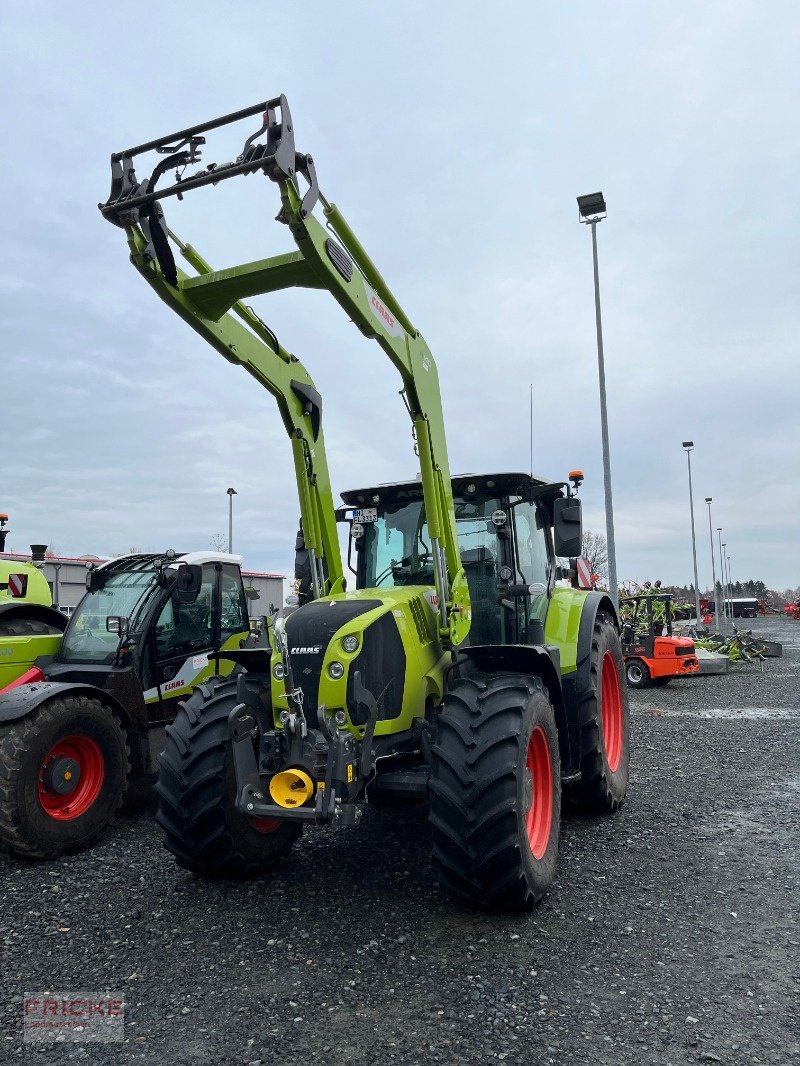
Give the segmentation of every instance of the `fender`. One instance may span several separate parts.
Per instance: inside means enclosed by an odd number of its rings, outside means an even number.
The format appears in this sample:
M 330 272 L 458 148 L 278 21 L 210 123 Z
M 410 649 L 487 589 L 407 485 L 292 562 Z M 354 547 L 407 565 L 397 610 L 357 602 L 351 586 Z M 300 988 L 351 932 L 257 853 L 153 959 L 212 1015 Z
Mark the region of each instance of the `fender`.
M 567 730 L 570 772 L 579 772 L 581 747 L 580 728 L 577 711 L 580 698 L 590 687 L 591 644 L 596 617 L 600 610 L 610 615 L 619 630 L 619 622 L 616 609 L 607 594 L 596 591 L 588 592 L 583 602 L 578 633 L 576 668 L 574 673 L 562 677 L 561 684 L 568 726 Z
M 561 756 L 562 772 L 571 772 L 573 762 L 568 717 L 561 682 L 559 652 L 555 646 L 532 645 L 480 645 L 459 648 L 459 660 L 463 657 L 469 659 L 478 670 L 487 673 L 507 672 L 532 675 L 541 678 L 547 689 L 555 714 Z
M 613 603 L 607 594 L 601 592 L 593 591 L 588 594 L 584 602 L 581 614 L 578 637 L 577 666 L 575 681 L 576 695 L 581 694 L 588 690 L 590 686 L 590 663 L 593 629 L 598 612 L 602 611 L 610 615 L 619 631 L 619 619 Z
M 63 634 L 68 623 L 68 618 L 57 609 L 40 604 L 32 603 L 20 600 L 0 604 L 0 623 L 14 620 L 34 621 L 49 625 Z
M 41 706 L 54 699 L 70 695 L 85 695 L 97 698 L 102 703 L 117 711 L 123 723 L 128 727 L 130 723 L 129 716 L 118 700 L 106 690 L 84 683 L 44 681 L 20 686 L 5 694 L 0 694 L 0 725 L 20 720 L 36 711 Z

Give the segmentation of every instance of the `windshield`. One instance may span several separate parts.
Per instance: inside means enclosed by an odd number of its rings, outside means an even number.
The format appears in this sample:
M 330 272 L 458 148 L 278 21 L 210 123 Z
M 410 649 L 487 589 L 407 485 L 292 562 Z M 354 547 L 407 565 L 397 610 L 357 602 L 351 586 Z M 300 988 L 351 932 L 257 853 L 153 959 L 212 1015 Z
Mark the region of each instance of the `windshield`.
M 434 585 L 434 577 L 430 538 L 421 500 L 391 507 L 377 515 L 375 521 L 364 523 L 364 587 L 412 585 Z M 491 521 L 491 514 L 498 506 L 498 500 L 492 499 L 455 500 L 456 525 L 461 559 L 470 580 L 472 564 L 496 564 L 498 548 L 496 531 Z
M 121 616 L 128 619 L 130 632 L 137 630 L 149 599 L 149 593 L 156 586 L 157 572 L 154 566 L 148 565 L 146 569 L 140 569 L 112 574 L 101 588 L 86 593 L 73 614 L 63 639 L 59 656 L 60 661 L 67 662 L 110 664 L 114 661 L 119 643 L 119 634 L 110 632 L 106 629 L 106 621 L 109 616 Z

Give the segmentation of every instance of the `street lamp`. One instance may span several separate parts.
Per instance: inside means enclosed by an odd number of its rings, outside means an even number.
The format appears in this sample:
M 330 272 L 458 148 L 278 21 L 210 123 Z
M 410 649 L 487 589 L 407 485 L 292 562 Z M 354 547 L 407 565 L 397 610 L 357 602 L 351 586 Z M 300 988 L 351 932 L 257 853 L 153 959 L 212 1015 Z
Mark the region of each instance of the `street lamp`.
M 229 519 L 228 542 L 228 553 L 232 554 L 232 539 L 233 517 L 233 496 L 237 494 L 236 490 L 230 486 L 227 490 L 227 494 L 229 498 Z
M 731 619 L 732 625 L 734 625 L 733 600 L 732 578 L 731 571 L 731 563 L 730 556 L 726 554 L 729 595 L 731 608 Z
M 715 628 L 718 633 L 720 631 L 719 612 L 719 598 L 717 592 L 714 550 L 711 511 L 712 497 L 706 497 L 705 501 L 708 507 L 709 531 L 711 550 L 713 591 L 715 606 Z
M 618 589 L 616 564 L 609 443 L 600 299 L 596 228 L 597 223 L 607 216 L 606 205 L 602 192 L 577 197 L 580 222 L 590 225 L 592 237 L 596 325 L 602 444 L 606 522 L 606 534 L 608 557 L 610 591 L 613 602 L 618 607 Z
M 682 446 L 686 451 L 687 456 L 689 487 L 692 542 L 694 577 L 695 600 L 697 625 L 701 624 L 700 623 L 699 593 L 696 548 L 695 525 L 693 506 L 693 499 L 691 465 L 690 453 L 694 446 L 693 441 L 683 441 Z

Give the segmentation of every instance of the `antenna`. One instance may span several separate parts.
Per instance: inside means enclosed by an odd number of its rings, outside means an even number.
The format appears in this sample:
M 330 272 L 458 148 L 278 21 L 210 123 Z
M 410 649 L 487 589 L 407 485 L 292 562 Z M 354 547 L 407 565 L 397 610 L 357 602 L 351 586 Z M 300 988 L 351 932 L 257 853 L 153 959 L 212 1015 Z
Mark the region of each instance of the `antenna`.
M 530 473 L 532 479 L 533 477 L 533 385 L 531 382 L 530 387 Z

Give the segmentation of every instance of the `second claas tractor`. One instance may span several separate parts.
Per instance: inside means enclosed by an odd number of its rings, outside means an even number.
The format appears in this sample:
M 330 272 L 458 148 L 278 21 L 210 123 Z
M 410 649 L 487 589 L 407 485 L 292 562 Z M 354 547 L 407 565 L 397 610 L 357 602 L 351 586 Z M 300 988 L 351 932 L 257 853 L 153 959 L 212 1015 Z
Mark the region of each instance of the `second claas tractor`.
M 675 678 L 697 675 L 699 663 L 694 643 L 690 638 L 673 636 L 672 598 L 670 594 L 643 594 L 630 597 L 623 601 L 623 617 L 622 638 L 627 684 L 634 688 L 665 685 Z
M 67 624 L 67 617 L 52 606 L 52 593 L 41 568 L 44 564 L 46 545 L 31 545 L 31 562 L 0 557 L 0 692 L 8 686 L 33 677 L 34 662 L 41 656 L 55 653 L 60 645 L 62 634 Z M 0 554 L 5 547 L 7 515 L 0 513 Z
M 288 854 L 306 826 L 351 826 L 369 801 L 428 799 L 434 866 L 446 891 L 467 905 L 508 910 L 526 910 L 545 893 L 555 873 L 563 787 L 583 809 L 611 813 L 624 801 L 629 780 L 628 710 L 617 616 L 607 595 L 556 586 L 556 557 L 580 554 L 581 508 L 572 486 L 511 471 L 451 477 L 437 370 L 431 351 L 339 211 L 319 190 L 313 158 L 295 150 L 293 123 L 283 96 L 112 155 L 112 193 L 100 211 L 127 236 L 131 262 L 164 302 L 232 364 L 243 367 L 274 396 L 290 441 L 302 519 L 296 547 L 300 606 L 270 619 L 268 646 L 228 654 L 241 669 L 234 678 L 205 681 L 181 704 L 160 758 L 158 819 L 168 848 L 182 867 L 206 875 L 245 876 L 266 870 Z M 328 290 L 367 339 L 375 340 L 400 374 L 420 476 L 395 484 L 372 484 L 343 494 L 343 508 L 334 508 L 324 441 L 321 397 L 306 369 L 244 300 L 290 287 Z M 216 271 L 166 225 L 163 202 L 240 175 L 262 175 L 276 184 L 282 201 L 278 218 L 293 236 L 297 250 Z M 201 166 L 199 156 L 208 131 L 256 116 L 262 121 L 232 162 Z M 356 586 L 347 590 L 336 520 L 349 524 L 349 564 Z M 136 178 L 142 155 L 154 151 L 162 156 L 148 177 Z M 192 271 L 177 266 L 178 251 Z M 320 204 L 326 225 L 313 212 Z
M 35 663 L 0 690 L 0 845 L 25 858 L 47 859 L 88 846 L 106 830 L 119 806 L 130 775 L 155 776 L 156 756 L 163 746 L 165 728 L 194 686 L 212 675 L 230 674 L 235 664 L 225 657 L 229 649 L 238 651 L 250 638 L 246 595 L 240 571 L 241 557 L 213 552 L 177 553 L 171 550 L 161 554 L 133 554 L 108 561 L 87 571 L 87 590 L 68 622 L 62 614 L 64 633 L 38 636 Z M 0 600 L 0 654 L 13 643 L 34 637 L 2 637 L 4 606 Z M 48 588 L 43 575 L 35 570 L 28 581 L 38 579 Z

